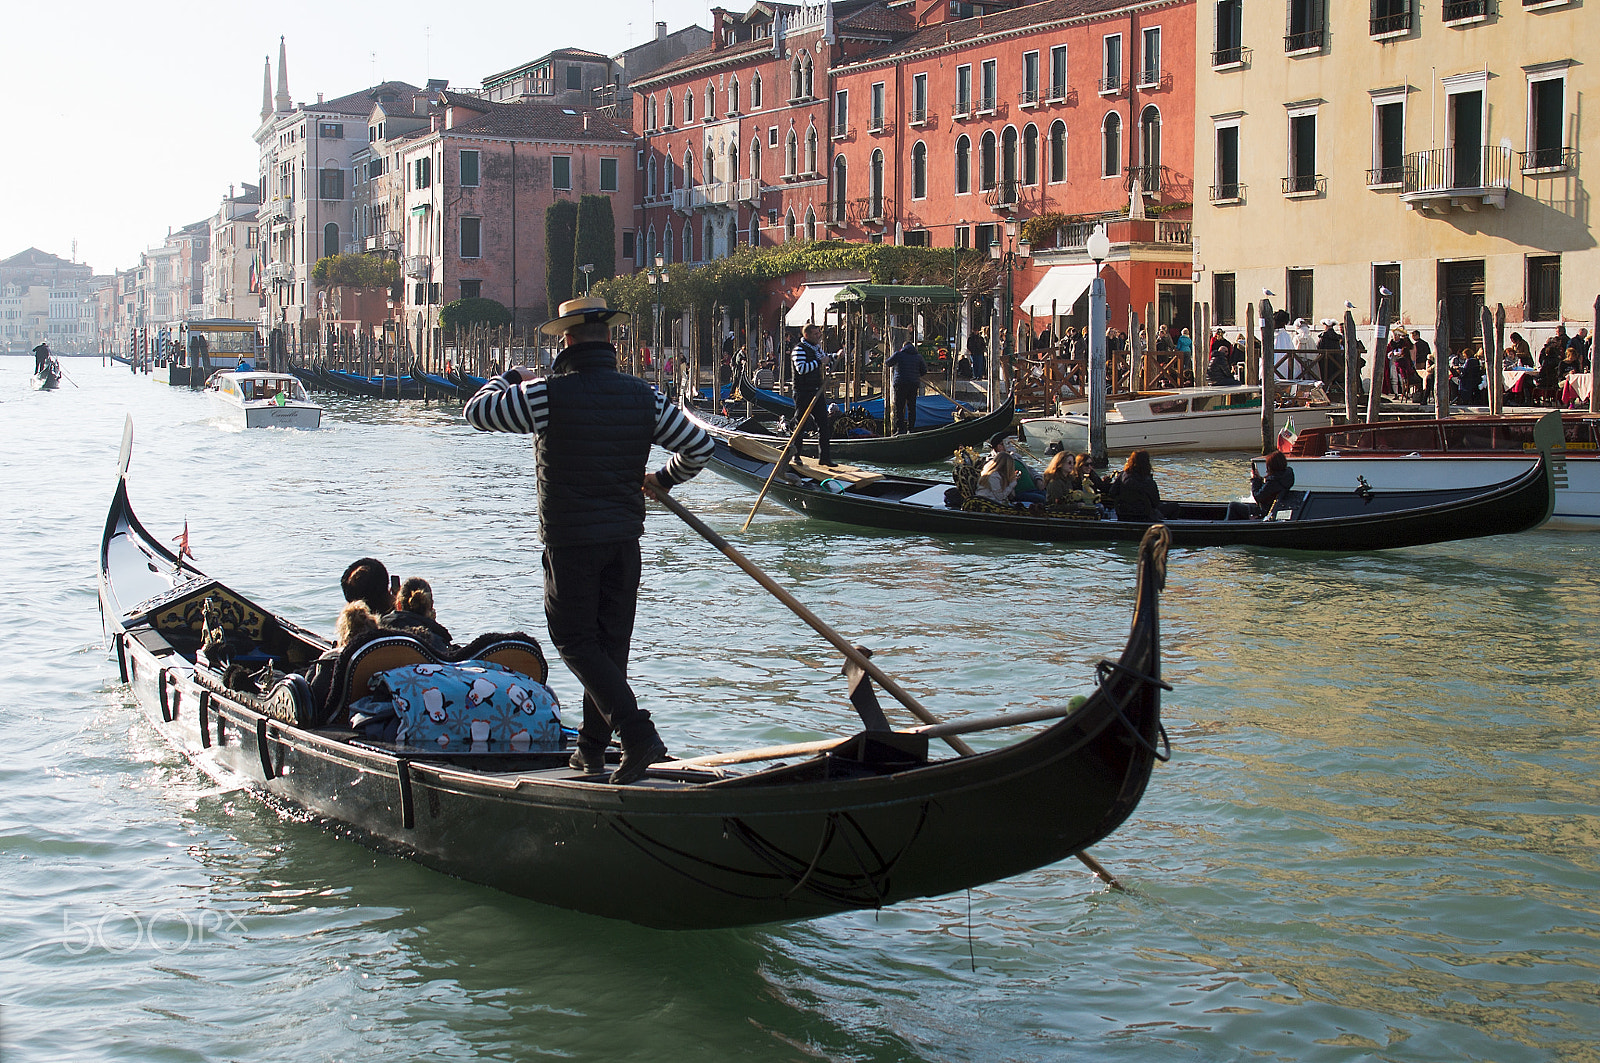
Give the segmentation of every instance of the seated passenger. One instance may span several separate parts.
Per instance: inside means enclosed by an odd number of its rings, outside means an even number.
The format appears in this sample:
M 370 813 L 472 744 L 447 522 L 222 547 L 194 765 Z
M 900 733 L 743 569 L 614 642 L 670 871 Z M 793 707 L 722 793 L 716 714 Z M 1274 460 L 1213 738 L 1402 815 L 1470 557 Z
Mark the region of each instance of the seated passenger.
M 1266 477 L 1257 473 L 1252 465 L 1251 480 L 1251 494 L 1263 517 L 1269 516 L 1278 505 L 1286 501 L 1294 483 L 1294 474 L 1285 454 L 1279 450 L 1265 456 Z
M 347 602 L 362 601 L 374 616 L 381 616 L 395 609 L 394 594 L 398 589 L 398 579 L 390 576 L 384 564 L 375 558 L 360 558 L 347 568 L 341 579 L 341 589 Z
M 1105 481 L 1097 474 L 1087 453 L 1074 455 L 1061 451 L 1053 457 L 1043 476 L 1047 503 L 1070 502 L 1097 502 L 1106 487 Z
M 334 646 L 306 668 L 304 675 L 311 689 L 313 708 L 321 724 L 330 723 L 323 717 L 329 708 L 328 704 L 335 667 L 343 650 L 356 635 L 378 628 L 378 621 L 364 602 L 354 601 L 346 605 L 336 620 L 334 634 Z
M 997 449 L 990 457 L 980 472 L 978 484 L 973 496 L 1002 504 L 1010 504 L 1015 501 L 1016 488 L 1019 477 L 1014 459 L 1005 449 Z
M 1138 449 L 1130 453 L 1122 470 L 1111 479 L 1111 489 L 1115 496 L 1116 519 L 1127 521 L 1154 522 L 1162 518 L 1161 500 L 1158 487 L 1154 479 L 1148 450 Z
M 1041 483 L 1042 477 L 1026 464 L 1021 454 L 1014 449 L 1009 432 L 1000 432 L 990 438 L 991 455 L 990 464 L 999 455 L 1010 457 L 1015 479 L 1009 501 L 1024 503 L 1043 502 L 1047 499 Z M 985 476 L 990 465 L 985 465 Z
M 379 617 L 378 623 L 381 627 L 410 635 L 437 652 L 448 655 L 455 650 L 449 630 L 437 622 L 431 587 L 427 581 L 419 577 L 411 577 L 402 582 L 395 598 L 395 609 Z

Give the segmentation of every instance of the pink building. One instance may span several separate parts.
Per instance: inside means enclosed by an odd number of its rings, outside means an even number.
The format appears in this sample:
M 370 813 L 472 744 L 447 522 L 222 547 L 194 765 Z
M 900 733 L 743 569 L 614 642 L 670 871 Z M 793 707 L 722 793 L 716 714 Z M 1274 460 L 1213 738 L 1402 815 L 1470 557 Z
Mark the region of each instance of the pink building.
M 393 140 L 393 165 L 403 186 L 403 211 L 399 217 L 391 210 L 387 224 L 400 226 L 403 236 L 404 325 L 421 340 L 422 354 L 437 348 L 438 312 L 444 304 L 461 298 L 482 297 L 497 300 L 513 311 L 519 324 L 535 323 L 546 315 L 545 212 L 554 201 L 598 193 L 611 197 L 616 224 L 615 253 L 619 268 L 634 257 L 632 209 L 636 194 L 632 135 L 614 119 L 545 102 L 497 103 L 442 90 L 438 96 L 427 127 Z

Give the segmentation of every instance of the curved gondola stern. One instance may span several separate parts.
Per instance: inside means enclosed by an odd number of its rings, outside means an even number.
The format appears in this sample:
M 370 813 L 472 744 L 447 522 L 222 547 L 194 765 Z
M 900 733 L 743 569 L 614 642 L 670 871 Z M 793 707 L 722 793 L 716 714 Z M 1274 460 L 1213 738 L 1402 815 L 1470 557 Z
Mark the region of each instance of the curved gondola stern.
M 1556 491 L 1568 487 L 1568 479 L 1566 459 L 1565 431 L 1560 411 L 1551 411 L 1540 418 L 1534 428 L 1534 441 L 1540 453 L 1547 486 L 1547 499 L 1543 517 L 1535 527 L 1548 521 L 1553 512 Z

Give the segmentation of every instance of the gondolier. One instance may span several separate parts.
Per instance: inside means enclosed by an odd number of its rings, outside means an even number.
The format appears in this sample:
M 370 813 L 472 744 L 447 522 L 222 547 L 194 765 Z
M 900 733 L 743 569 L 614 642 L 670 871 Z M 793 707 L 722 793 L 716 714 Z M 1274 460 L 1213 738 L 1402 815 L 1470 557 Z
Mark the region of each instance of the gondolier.
M 927 365 L 913 341 L 908 340 L 886 363 L 891 372 L 891 389 L 893 394 L 894 430 L 896 434 L 906 433 L 914 429 L 916 424 L 916 403 L 921 391 L 922 379 L 927 371 Z
M 830 433 L 827 403 L 822 401 L 813 402 L 822 390 L 826 356 L 818 344 L 821 337 L 821 327 L 813 322 L 803 328 L 802 337 L 790 353 L 794 375 L 794 397 L 797 417 L 805 419 L 807 409 L 812 408 L 811 421 L 818 435 L 818 461 L 823 464 L 832 464 L 829 451 Z
M 541 332 L 562 335 L 564 346 L 547 377 L 536 379 L 518 367 L 488 381 L 465 406 L 464 418 L 478 430 L 526 433 L 534 436 L 546 615 L 551 640 L 565 663 L 584 686 L 583 721 L 571 766 L 591 774 L 605 771 L 605 751 L 614 730 L 620 737 L 623 759 L 610 781 L 620 785 L 641 779 L 650 765 L 668 756 L 648 711 L 639 707 L 626 675 L 641 569 L 640 541 L 645 517 L 644 486 L 662 493 L 696 475 L 714 448 L 711 438 L 642 380 L 619 372 L 609 329 L 630 315 L 608 308 L 603 299 L 584 297 L 561 303 L 558 317 L 542 325 Z M 659 471 L 646 473 L 652 443 L 675 453 Z

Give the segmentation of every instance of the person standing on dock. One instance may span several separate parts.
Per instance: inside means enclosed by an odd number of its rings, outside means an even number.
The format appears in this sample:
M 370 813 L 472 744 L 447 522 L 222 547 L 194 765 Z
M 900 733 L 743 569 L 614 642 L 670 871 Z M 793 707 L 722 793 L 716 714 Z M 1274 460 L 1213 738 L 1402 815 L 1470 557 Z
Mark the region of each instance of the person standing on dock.
M 617 786 L 635 782 L 668 753 L 647 710 L 640 707 L 626 677 L 642 565 L 640 543 L 645 521 L 645 491 L 664 493 L 698 473 L 715 449 L 710 436 L 640 378 L 620 372 L 609 328 L 629 317 L 598 298 L 582 297 L 560 304 L 559 316 L 541 326 L 541 333 L 562 335 L 564 345 L 548 376 L 535 379 L 527 370 L 512 368 L 488 381 L 463 409 L 466 421 L 479 430 L 532 434 L 534 440 L 540 534 L 543 541 L 544 602 L 549 635 L 562 660 L 584 686 L 583 721 L 570 766 L 589 775 L 605 771 L 605 751 L 614 731 L 620 736 L 623 759 L 609 780 Z M 653 443 L 674 453 L 661 469 L 646 472 Z
M 927 365 L 914 343 L 909 340 L 885 363 L 891 372 L 891 389 L 893 393 L 893 421 L 895 434 L 907 433 L 915 428 L 917 400 L 921 392 L 923 376 L 927 373 Z
M 821 326 L 810 322 L 802 329 L 802 337 L 790 353 L 794 376 L 793 391 L 797 418 L 805 419 L 807 409 L 812 408 L 811 421 L 818 435 L 818 461 L 824 465 L 831 465 L 829 416 L 826 402 L 817 398 L 823 387 L 823 375 L 827 357 L 819 345 L 822 333 Z

